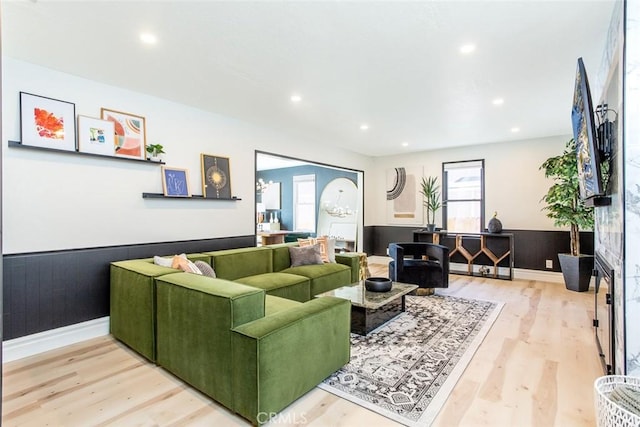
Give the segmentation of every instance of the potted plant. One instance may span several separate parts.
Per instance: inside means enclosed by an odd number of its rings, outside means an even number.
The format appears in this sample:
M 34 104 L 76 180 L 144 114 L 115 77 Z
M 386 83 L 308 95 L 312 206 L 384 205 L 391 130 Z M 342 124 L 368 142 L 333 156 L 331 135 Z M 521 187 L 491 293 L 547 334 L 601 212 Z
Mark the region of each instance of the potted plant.
M 428 177 L 422 177 L 421 188 L 418 192 L 423 195 L 423 204 L 426 209 L 426 220 L 427 218 L 426 230 L 431 232 L 435 231 L 435 214 L 437 210 L 441 208 L 442 205 L 440 201 L 440 188 L 437 182 L 437 177 L 433 176 Z
M 160 155 L 165 153 L 163 150 L 163 145 L 159 144 L 151 144 L 146 146 L 146 150 L 148 154 L 148 159 L 152 161 L 157 161 L 157 162 L 161 161 Z
M 594 224 L 594 217 L 593 208 L 586 206 L 580 196 L 578 172 L 575 140 L 573 138 L 567 142 L 566 147 L 562 155 L 549 158 L 539 168 L 545 170 L 545 177 L 554 179 L 554 183 L 542 199 L 547 205 L 542 209 L 547 211 L 547 217 L 553 219 L 555 225 L 561 227 L 570 226 L 570 254 L 558 254 L 561 269 L 567 289 L 580 292 L 588 290 L 594 259 L 592 255 L 585 255 L 580 253 L 580 246 L 579 233 L 580 229 L 592 229 Z

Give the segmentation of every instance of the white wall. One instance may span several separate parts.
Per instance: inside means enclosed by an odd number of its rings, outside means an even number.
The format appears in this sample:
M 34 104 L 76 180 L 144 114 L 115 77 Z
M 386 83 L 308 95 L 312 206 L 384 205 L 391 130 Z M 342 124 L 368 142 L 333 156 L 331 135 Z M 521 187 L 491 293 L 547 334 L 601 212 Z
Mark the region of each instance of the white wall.
M 536 230 L 558 230 L 542 210 L 544 205 L 539 202 L 553 182 L 544 177 L 544 171 L 539 170 L 540 165 L 549 157 L 561 154 L 567 141 L 572 137 L 570 135 L 561 136 L 529 140 L 464 147 L 401 155 L 376 159 L 370 182 L 378 190 L 374 195 L 375 217 L 371 218 L 371 224 L 381 225 L 387 223 L 385 206 L 386 202 L 385 192 L 381 190 L 386 188 L 385 175 L 387 169 L 397 167 L 419 167 L 424 169 L 424 176 L 438 176 L 441 185 L 442 162 L 485 159 L 485 213 L 487 222 L 496 210 L 504 228 Z M 438 226 L 441 226 L 442 214 L 438 212 L 436 216 Z
M 365 171 L 365 180 L 372 163 L 371 158 L 338 148 L 326 149 L 327 145 L 339 144 L 335 140 L 322 144 L 296 139 L 240 121 L 172 102 L 33 65 L 4 56 L 2 61 L 3 81 L 2 105 L 3 115 L 3 246 L 4 254 L 139 243 L 211 238 L 254 234 L 254 149 Z M 162 143 L 165 147 L 167 165 L 189 169 L 191 193 L 202 194 L 199 153 L 213 154 L 230 158 L 231 184 L 232 194 L 243 199 L 238 202 L 171 200 L 143 200 L 142 192 L 162 192 L 160 167 L 132 162 L 33 151 L 6 147 L 8 140 L 20 141 L 19 91 L 36 94 L 75 103 L 77 114 L 99 117 L 101 106 L 145 116 L 148 143 Z M 373 186 L 365 184 L 365 202 L 374 191 Z

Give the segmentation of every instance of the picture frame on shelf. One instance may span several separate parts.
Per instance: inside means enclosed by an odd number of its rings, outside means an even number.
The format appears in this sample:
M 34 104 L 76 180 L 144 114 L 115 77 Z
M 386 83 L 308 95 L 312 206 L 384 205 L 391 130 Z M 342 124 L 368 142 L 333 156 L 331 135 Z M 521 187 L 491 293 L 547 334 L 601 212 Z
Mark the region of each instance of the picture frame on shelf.
M 115 123 L 112 121 L 79 115 L 77 128 L 78 136 L 78 151 L 86 153 L 98 154 L 108 156 L 115 156 L 114 134 Z
M 207 198 L 226 199 L 231 199 L 230 165 L 229 158 L 201 153 L 201 165 L 202 185 L 203 197 Z
M 21 144 L 36 147 L 72 151 L 76 151 L 75 103 L 64 101 L 20 91 L 20 116 Z
M 189 186 L 189 177 L 188 170 L 186 169 L 163 166 L 161 168 L 163 190 L 164 196 L 171 197 L 182 197 L 187 198 L 191 197 Z
M 105 108 L 101 108 L 101 119 L 114 122 L 114 150 L 115 156 L 129 157 L 146 160 L 146 121 L 144 117 L 134 114 Z

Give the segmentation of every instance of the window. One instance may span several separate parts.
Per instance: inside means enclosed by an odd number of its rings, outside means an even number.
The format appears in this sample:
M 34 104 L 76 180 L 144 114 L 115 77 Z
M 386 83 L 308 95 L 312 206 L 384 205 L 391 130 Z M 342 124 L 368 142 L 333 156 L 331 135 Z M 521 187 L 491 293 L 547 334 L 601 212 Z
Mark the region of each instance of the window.
M 444 205 L 443 209 L 444 221 L 447 230 L 454 232 L 470 232 L 477 233 L 482 231 L 484 222 L 484 160 L 443 163 L 443 199 Z
M 295 231 L 307 231 L 315 234 L 316 227 L 316 198 L 315 175 L 298 175 L 293 177 L 293 205 L 294 209 L 293 216 L 293 226 Z

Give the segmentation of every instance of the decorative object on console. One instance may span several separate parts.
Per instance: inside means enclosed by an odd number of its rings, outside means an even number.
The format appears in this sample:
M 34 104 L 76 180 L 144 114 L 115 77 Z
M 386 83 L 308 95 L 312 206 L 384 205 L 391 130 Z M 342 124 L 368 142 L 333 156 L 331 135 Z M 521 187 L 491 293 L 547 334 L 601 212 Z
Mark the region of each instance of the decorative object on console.
M 164 196 L 175 197 L 192 197 L 189 188 L 188 170 L 184 169 L 162 166 L 162 180 Z
M 205 154 L 201 154 L 201 169 L 203 194 L 205 198 L 231 199 L 230 173 L 230 165 L 229 158 L 216 156 Z
M 114 122 L 115 152 L 115 156 L 121 156 L 142 159 L 146 159 L 146 126 L 144 117 L 129 113 L 103 108 L 101 110 L 101 118 Z
M 497 211 L 495 211 L 493 216 L 491 220 L 488 223 L 488 224 L 487 228 L 490 233 L 501 233 L 502 231 L 502 225 L 501 221 L 497 218 Z
M 164 148 L 162 144 L 151 144 L 146 146 L 146 151 L 148 154 L 148 159 L 152 161 L 160 162 L 162 159 L 161 160 L 161 155 L 165 153 Z
M 20 92 L 20 103 L 21 143 L 25 145 L 71 151 L 76 151 L 75 104 L 68 102 L 32 94 Z
M 115 149 L 113 141 L 114 129 L 114 122 L 80 115 L 78 117 L 78 148 L 80 152 L 90 153 L 111 156 L 115 156 Z
M 419 192 L 423 197 L 423 205 L 426 209 L 426 218 L 427 222 L 426 227 L 427 231 L 434 231 L 436 226 L 435 223 L 435 213 L 442 206 L 440 199 L 439 185 L 437 183 L 437 177 L 433 176 L 428 177 L 422 177 L 421 184 L 421 188 Z
M 371 277 L 364 280 L 365 287 L 367 291 L 376 292 L 388 292 L 392 287 L 392 281 L 385 277 Z
M 542 199 L 547 205 L 542 209 L 547 211 L 547 217 L 553 219 L 556 226 L 561 227 L 570 226 L 570 254 L 558 254 L 558 255 L 566 287 L 572 291 L 588 291 L 591 274 L 594 264 L 593 255 L 580 254 L 579 229 L 592 229 L 594 224 L 594 217 L 593 208 L 586 206 L 580 195 L 577 158 L 575 152 L 577 146 L 573 138 L 567 142 L 564 152 L 560 155 L 549 158 L 539 168 L 545 170 L 545 177 L 554 179 L 554 183 Z

